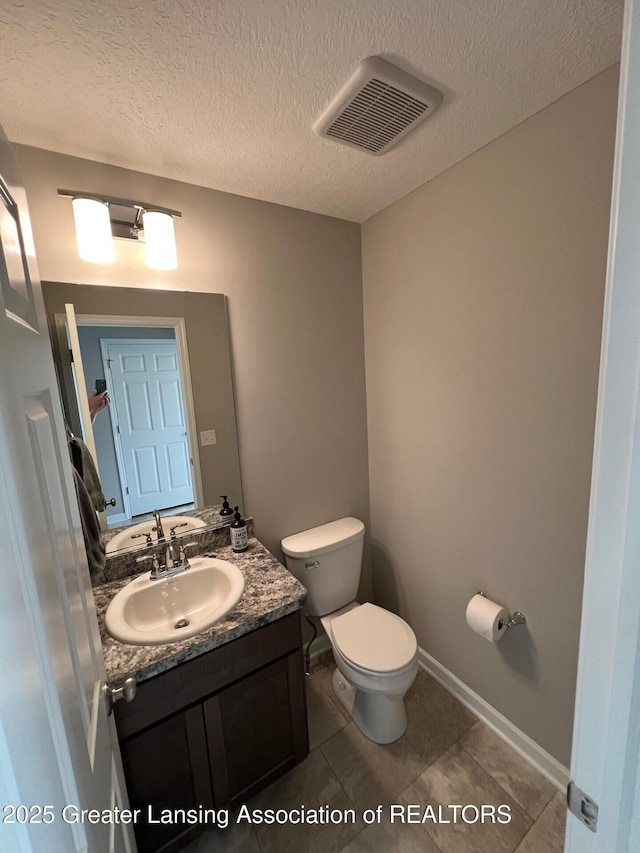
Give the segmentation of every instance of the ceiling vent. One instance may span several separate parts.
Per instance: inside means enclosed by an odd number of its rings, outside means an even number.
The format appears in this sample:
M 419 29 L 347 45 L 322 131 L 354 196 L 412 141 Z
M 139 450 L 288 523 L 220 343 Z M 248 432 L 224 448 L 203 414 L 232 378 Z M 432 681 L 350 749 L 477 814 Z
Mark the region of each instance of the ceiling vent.
M 313 126 L 314 132 L 321 136 L 375 155 L 384 154 L 405 135 L 436 110 L 442 100 L 442 94 L 436 89 L 376 56 L 362 60 L 351 77 Z

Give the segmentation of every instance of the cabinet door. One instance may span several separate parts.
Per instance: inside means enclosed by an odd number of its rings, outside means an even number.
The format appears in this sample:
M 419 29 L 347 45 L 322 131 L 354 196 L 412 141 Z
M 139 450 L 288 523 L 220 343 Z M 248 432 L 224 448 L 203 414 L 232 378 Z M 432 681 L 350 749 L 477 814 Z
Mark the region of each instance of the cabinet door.
M 308 744 L 303 666 L 300 652 L 294 652 L 266 666 L 218 693 L 203 704 L 215 805 L 235 807 L 303 759 L 308 754 Z
M 148 809 L 152 810 L 153 820 L 160 820 L 162 809 L 195 809 L 199 806 L 212 808 L 213 802 L 201 705 L 173 716 L 141 733 L 120 743 L 131 808 L 141 808 L 141 817 L 135 827 L 136 839 L 139 853 L 152 853 L 192 827 L 180 821 L 174 825 L 148 822 Z

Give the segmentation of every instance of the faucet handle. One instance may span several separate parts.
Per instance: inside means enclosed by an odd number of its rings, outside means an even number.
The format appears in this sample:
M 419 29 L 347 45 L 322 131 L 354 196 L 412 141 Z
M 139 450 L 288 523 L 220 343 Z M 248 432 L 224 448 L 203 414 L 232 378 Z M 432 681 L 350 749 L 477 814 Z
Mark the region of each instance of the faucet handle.
M 141 562 L 145 560 L 151 560 L 155 562 L 158 562 L 158 556 L 156 555 L 145 555 L 137 557 L 136 558 L 136 562 Z
M 145 555 L 136 558 L 136 562 L 141 562 L 145 560 L 152 560 L 151 578 L 156 578 L 162 576 L 166 571 L 166 566 L 162 567 L 160 565 L 159 557 L 156 555 Z
M 186 548 L 199 544 L 195 541 L 194 541 L 180 545 L 180 560 L 185 569 L 191 567 L 186 554 Z
M 146 537 L 145 545 L 148 546 L 152 545 L 152 541 L 151 532 L 147 532 L 145 533 L 141 533 L 133 534 L 130 538 L 134 539 Z
M 183 522 L 170 527 L 170 535 L 172 539 L 176 537 L 176 532 L 175 534 L 176 529 L 184 526 L 188 526 L 188 522 Z

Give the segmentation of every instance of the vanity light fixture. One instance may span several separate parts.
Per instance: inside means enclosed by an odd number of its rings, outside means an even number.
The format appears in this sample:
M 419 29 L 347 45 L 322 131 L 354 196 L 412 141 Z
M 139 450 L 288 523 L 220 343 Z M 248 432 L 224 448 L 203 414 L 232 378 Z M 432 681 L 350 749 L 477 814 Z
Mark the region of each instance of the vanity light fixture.
M 182 215 L 180 211 L 141 202 L 109 196 L 89 194 L 79 191 L 59 189 L 58 195 L 72 198 L 78 252 L 81 259 L 94 263 L 111 263 L 114 259 L 113 237 L 145 242 L 147 265 L 153 269 L 168 270 L 177 268 L 177 254 L 173 219 Z

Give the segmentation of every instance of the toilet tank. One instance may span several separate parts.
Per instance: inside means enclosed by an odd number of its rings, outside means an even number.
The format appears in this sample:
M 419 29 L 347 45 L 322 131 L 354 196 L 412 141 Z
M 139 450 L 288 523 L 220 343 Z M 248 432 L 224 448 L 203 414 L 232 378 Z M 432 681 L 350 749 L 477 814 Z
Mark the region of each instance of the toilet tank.
M 360 580 L 364 533 L 364 524 L 356 518 L 346 517 L 287 537 L 280 542 L 288 569 L 308 590 L 306 610 L 310 615 L 323 616 L 346 605 L 355 599 Z

